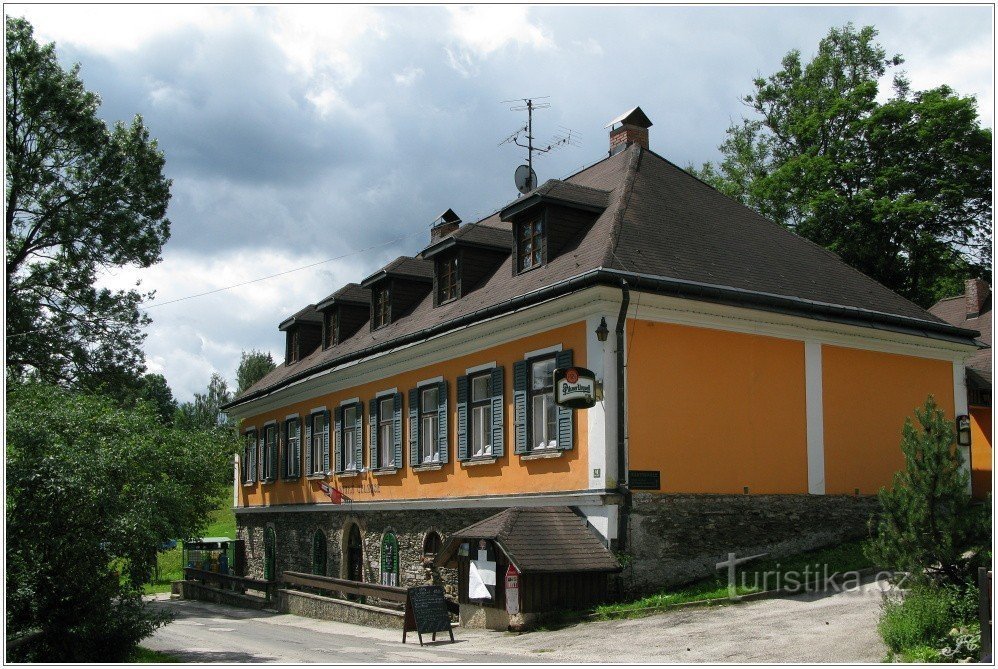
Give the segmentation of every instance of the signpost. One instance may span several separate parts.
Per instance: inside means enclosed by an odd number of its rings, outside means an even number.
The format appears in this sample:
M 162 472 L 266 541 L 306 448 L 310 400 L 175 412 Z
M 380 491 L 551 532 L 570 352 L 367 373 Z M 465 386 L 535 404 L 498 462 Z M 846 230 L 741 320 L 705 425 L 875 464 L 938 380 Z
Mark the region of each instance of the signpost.
M 587 409 L 593 407 L 597 401 L 597 382 L 593 371 L 579 367 L 571 367 L 563 369 L 554 369 L 555 404 L 574 409 Z
M 506 571 L 505 580 L 505 596 L 506 610 L 509 615 L 515 615 L 519 613 L 519 572 L 511 563 Z
M 421 646 L 423 645 L 422 634 L 432 634 L 432 640 L 436 641 L 436 633 L 445 631 L 449 633 L 451 642 L 455 642 L 444 594 L 444 587 L 437 585 L 410 587 L 407 592 L 402 642 L 405 643 L 407 632 L 412 631 L 417 632 Z

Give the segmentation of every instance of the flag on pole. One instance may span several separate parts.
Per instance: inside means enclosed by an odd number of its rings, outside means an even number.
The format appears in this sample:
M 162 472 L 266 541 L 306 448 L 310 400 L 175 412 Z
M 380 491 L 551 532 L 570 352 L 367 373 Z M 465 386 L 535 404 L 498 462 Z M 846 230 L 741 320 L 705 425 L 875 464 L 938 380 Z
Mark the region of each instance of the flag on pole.
M 324 494 L 328 495 L 332 503 L 337 504 L 341 504 L 343 496 L 341 492 L 324 481 L 320 481 L 319 485 Z

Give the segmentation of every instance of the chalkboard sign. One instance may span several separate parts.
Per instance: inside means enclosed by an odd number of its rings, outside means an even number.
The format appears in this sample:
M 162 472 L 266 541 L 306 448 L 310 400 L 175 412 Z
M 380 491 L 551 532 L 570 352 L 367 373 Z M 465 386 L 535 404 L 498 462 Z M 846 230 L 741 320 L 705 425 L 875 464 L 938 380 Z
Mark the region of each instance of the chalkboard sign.
M 436 641 L 436 632 L 448 632 L 453 643 L 454 638 L 443 587 L 438 585 L 411 587 L 407 592 L 403 633 L 403 643 L 405 643 L 407 631 L 416 631 L 419 637 L 420 645 L 423 645 L 422 634 L 432 634 L 432 640 Z
M 660 471 L 654 470 L 629 470 L 628 475 L 628 488 L 635 490 L 658 490 L 661 488 L 660 477 Z

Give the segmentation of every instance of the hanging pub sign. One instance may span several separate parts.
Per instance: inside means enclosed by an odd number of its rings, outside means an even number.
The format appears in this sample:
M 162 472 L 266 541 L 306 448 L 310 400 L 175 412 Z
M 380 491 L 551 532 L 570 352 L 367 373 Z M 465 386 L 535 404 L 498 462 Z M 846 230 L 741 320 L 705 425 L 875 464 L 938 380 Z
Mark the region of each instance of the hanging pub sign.
M 554 369 L 555 404 L 574 409 L 587 409 L 593 407 L 597 400 L 597 382 L 593 371 L 579 367 L 571 367 L 563 369 Z

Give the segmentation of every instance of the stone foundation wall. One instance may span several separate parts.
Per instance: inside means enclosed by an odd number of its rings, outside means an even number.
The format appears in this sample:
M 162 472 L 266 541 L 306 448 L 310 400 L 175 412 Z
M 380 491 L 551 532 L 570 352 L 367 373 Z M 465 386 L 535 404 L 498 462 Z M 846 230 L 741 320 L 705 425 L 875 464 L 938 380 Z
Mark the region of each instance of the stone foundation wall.
M 628 523 L 626 553 L 632 558 L 619 579 L 622 587 L 626 592 L 640 592 L 703 578 L 716 573 L 716 564 L 727 559 L 729 552 L 741 557 L 764 553 L 778 557 L 815 549 L 868 535 L 868 520 L 878 509 L 877 498 L 868 496 L 776 495 L 722 495 L 634 493 Z
M 402 629 L 404 621 L 404 613 L 355 602 L 291 590 L 278 590 L 278 611 L 306 617 L 392 629 Z
M 456 570 L 430 568 L 424 564 L 423 544 L 428 532 L 437 532 L 445 544 L 449 534 L 497 513 L 503 510 L 498 508 L 402 511 L 354 511 L 343 508 L 329 511 L 299 511 L 289 510 L 237 514 L 237 536 L 245 541 L 247 577 L 263 579 L 264 533 L 267 526 L 274 527 L 276 539 L 276 572 L 297 571 L 312 573 L 312 538 L 316 529 L 323 530 L 326 540 L 328 576 L 346 578 L 345 550 L 348 534 L 353 523 L 359 528 L 363 546 L 364 582 L 381 583 L 381 541 L 386 532 L 394 532 L 399 542 L 399 587 L 408 587 L 427 584 L 443 584 L 448 595 L 457 598 Z

